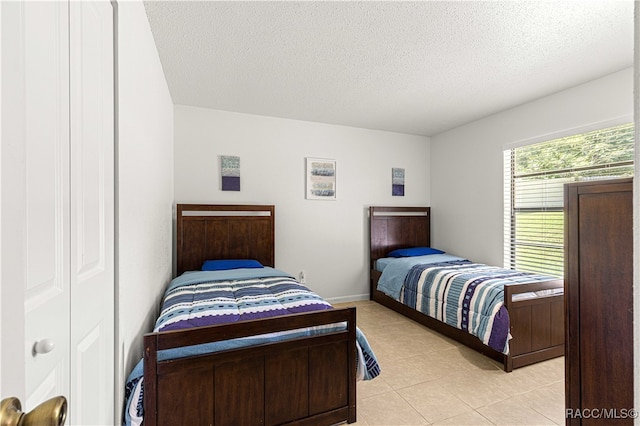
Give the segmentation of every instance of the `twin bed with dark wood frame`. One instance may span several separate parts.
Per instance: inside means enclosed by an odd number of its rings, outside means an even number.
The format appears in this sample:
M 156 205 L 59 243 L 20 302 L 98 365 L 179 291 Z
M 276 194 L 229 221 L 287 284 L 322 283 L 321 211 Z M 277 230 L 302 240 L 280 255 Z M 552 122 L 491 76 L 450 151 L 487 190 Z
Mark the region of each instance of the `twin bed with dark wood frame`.
M 563 279 L 514 285 L 505 285 L 504 302 L 509 314 L 511 339 L 509 343 L 510 351 L 507 356 L 485 345 L 476 337 L 406 306 L 376 289 L 381 273 L 375 269 L 376 260 L 387 256 L 390 251 L 400 248 L 430 246 L 430 207 L 369 207 L 370 231 L 370 295 L 371 299 L 400 313 L 440 333 L 464 344 L 502 363 L 505 371 L 510 373 L 513 369 L 564 355 L 564 298 L 562 294 L 555 294 L 522 300 L 514 301 L 513 296 L 517 294 L 563 288 Z
M 144 425 L 273 425 L 277 424 L 322 425 L 356 421 L 356 340 L 355 307 L 291 315 L 176 331 L 145 334 L 144 339 Z M 205 259 L 254 259 L 266 266 L 274 266 L 274 232 L 275 206 L 233 205 L 200 205 L 178 204 L 177 209 L 177 274 L 191 270 L 199 270 Z M 347 323 L 345 330 L 185 358 L 158 361 L 158 351 L 234 338 L 336 323 Z

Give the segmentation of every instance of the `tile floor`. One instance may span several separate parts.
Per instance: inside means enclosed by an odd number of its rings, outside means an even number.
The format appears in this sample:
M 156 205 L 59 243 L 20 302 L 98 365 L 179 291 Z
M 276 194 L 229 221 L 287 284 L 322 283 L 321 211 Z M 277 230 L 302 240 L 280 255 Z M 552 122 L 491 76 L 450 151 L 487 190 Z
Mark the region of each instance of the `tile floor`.
M 564 425 L 564 358 L 558 358 L 515 370 L 511 373 L 505 373 L 500 364 L 383 306 L 371 301 L 335 304 L 337 306 L 357 306 L 357 324 L 365 334 L 379 361 L 382 371 L 381 375 L 372 381 L 357 383 L 357 425 Z

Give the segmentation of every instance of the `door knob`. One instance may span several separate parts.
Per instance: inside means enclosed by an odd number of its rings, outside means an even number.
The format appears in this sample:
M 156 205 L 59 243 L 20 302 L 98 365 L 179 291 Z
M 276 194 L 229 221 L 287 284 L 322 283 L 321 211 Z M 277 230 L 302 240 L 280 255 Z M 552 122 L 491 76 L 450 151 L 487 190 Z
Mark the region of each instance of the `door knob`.
M 13 397 L 5 399 L 0 402 L 0 426 L 63 426 L 66 420 L 67 404 L 66 398 L 62 396 L 57 396 L 42 403 L 26 414 L 21 411 L 21 404 L 19 399 Z
M 34 357 L 38 354 L 45 354 L 51 352 L 54 348 L 56 343 L 52 340 L 47 338 L 36 342 L 34 345 L 32 353 Z

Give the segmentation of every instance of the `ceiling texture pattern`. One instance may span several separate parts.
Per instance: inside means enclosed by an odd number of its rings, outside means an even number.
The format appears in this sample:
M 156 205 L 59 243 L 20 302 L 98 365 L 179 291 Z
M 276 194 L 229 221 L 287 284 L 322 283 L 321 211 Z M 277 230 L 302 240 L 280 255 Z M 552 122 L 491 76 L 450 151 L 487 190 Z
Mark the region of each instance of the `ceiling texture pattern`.
M 280 2 L 152 1 L 144 4 L 174 104 L 428 136 L 433 135 L 492 114 L 633 66 L 633 1 L 423 1 L 419 2 L 327 1 Z

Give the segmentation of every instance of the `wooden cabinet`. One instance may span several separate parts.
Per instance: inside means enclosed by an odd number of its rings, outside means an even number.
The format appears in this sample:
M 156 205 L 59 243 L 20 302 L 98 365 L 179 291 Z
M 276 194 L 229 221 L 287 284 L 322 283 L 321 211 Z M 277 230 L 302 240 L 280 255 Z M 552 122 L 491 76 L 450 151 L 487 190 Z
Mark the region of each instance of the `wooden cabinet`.
M 565 299 L 566 307 L 565 389 L 567 424 L 634 424 L 627 412 L 634 406 L 633 381 L 633 214 L 632 178 L 602 181 L 574 183 L 565 185 Z

